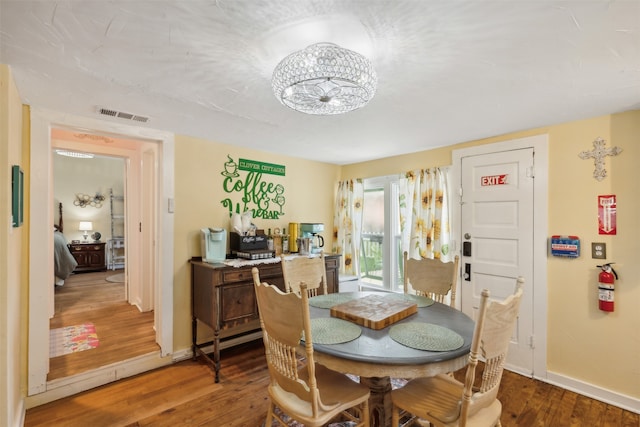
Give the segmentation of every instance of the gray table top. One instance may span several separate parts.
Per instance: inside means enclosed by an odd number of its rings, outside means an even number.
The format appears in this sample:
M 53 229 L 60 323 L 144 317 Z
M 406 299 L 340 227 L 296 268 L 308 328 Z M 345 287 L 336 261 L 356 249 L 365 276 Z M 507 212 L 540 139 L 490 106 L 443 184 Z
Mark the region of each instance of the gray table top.
M 393 340 L 389 335 L 389 330 L 392 325 L 379 330 L 375 330 L 361 326 L 362 332 L 359 338 L 349 342 L 340 344 L 323 345 L 314 343 L 314 351 L 324 353 L 344 359 L 363 362 L 374 362 L 379 364 L 412 365 L 426 364 L 445 361 L 469 354 L 475 322 L 462 312 L 443 304 L 435 303 L 429 307 L 418 308 L 418 312 L 394 324 L 409 322 L 425 322 L 445 327 L 458 333 L 464 340 L 462 347 L 451 351 L 427 351 L 414 349 L 403 345 Z M 311 306 L 310 311 L 311 318 L 331 317 L 330 310 Z M 354 292 L 349 294 L 357 298 L 374 294 L 385 295 L 381 292 Z

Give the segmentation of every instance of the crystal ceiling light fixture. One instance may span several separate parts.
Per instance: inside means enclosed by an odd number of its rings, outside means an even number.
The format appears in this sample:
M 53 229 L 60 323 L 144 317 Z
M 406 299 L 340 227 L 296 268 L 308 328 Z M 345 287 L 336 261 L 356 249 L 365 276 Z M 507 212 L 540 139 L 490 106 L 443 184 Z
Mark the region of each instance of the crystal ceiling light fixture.
M 358 53 L 338 46 L 332 43 L 318 43 L 291 54 L 282 60 L 273 72 L 272 85 L 275 96 L 285 105 L 293 109 L 307 114 L 324 115 L 342 114 L 363 107 L 372 99 L 376 91 L 377 76 L 369 60 Z

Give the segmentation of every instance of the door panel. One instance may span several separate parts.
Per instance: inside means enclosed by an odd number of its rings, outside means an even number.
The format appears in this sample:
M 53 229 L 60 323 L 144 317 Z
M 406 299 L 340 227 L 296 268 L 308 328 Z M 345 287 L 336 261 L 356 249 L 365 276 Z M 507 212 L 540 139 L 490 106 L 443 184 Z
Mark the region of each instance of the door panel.
M 533 148 L 528 148 L 466 157 L 462 157 L 461 174 L 462 193 L 461 220 L 462 239 L 471 243 L 471 255 L 461 257 L 463 272 L 468 264 L 470 271 L 469 277 L 463 277 L 461 288 L 462 311 L 476 318 L 481 291 L 486 288 L 490 291 L 492 299 L 502 300 L 515 291 L 516 278 L 521 275 L 525 280 L 525 291 L 516 328 L 513 335 L 507 363 L 524 372 L 533 372 L 533 350 L 528 343 L 533 331 L 533 179 L 530 175 L 533 164 Z

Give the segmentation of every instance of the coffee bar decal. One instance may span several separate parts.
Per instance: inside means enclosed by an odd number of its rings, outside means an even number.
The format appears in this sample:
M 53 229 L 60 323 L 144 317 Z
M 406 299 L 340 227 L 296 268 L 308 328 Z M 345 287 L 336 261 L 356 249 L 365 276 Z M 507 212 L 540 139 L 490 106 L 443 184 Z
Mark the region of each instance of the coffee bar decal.
M 249 210 L 253 210 L 253 218 L 272 219 L 278 219 L 284 215 L 283 207 L 285 203 L 284 186 L 274 181 L 281 176 L 285 176 L 286 169 L 284 165 L 268 163 L 240 158 L 237 163 L 231 156 L 227 155 L 227 160 L 224 164 L 221 174 L 225 177 L 223 181 L 223 191 L 231 196 L 221 201 L 222 205 L 228 209 L 230 217 L 233 213 L 243 213 Z M 233 195 L 240 196 L 240 201 L 234 201 Z

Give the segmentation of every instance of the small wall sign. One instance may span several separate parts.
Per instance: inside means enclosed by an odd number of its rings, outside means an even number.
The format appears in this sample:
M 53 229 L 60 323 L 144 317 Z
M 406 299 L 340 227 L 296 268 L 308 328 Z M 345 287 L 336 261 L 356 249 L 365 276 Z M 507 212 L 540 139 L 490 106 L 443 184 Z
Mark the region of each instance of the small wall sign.
M 481 186 L 507 185 L 508 184 L 507 180 L 508 176 L 508 174 L 499 174 L 501 175 L 483 176 L 481 178 Z
M 600 195 L 598 198 L 598 232 L 602 235 L 616 235 L 617 233 L 616 216 L 617 218 L 616 195 Z

